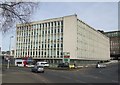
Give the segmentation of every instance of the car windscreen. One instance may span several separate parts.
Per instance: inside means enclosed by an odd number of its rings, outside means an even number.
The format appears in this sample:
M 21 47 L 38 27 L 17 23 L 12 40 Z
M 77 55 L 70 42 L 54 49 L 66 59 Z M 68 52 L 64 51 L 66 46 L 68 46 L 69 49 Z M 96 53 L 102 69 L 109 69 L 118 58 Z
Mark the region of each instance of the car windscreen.
M 22 62 L 17 62 L 17 64 L 22 64 Z

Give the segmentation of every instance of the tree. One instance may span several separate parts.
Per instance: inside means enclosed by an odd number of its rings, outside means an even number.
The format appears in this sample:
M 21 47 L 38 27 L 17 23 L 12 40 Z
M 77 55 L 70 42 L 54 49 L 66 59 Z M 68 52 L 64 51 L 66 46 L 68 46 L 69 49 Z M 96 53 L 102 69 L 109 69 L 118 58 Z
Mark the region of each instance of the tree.
M 0 2 L 0 31 L 5 32 L 12 28 L 16 22 L 26 23 L 29 22 L 30 17 L 33 12 L 37 6 L 38 4 L 35 2 Z

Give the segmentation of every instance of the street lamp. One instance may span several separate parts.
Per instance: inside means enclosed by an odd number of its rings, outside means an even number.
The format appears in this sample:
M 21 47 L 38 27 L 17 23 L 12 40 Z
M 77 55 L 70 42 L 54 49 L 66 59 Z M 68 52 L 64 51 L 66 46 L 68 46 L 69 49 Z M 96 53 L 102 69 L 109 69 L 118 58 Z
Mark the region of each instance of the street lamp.
M 10 39 L 9 50 L 9 58 L 11 54 L 11 38 L 13 38 L 13 36 L 11 36 Z M 10 64 L 10 60 L 11 59 L 7 58 L 8 64 L 7 65 L 7 69 L 9 69 Z
M 10 39 L 9 50 L 10 53 L 8 54 L 11 55 L 11 38 L 13 38 L 13 36 L 11 36 Z

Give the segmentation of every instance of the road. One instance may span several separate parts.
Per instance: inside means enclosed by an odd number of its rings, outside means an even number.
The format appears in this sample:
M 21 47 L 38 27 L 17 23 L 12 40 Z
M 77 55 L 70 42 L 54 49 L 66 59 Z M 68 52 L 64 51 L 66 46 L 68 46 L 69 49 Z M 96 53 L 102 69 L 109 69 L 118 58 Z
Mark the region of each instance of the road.
M 45 69 L 45 73 L 34 73 L 30 72 L 30 68 L 11 67 L 10 69 L 3 69 L 3 83 L 118 83 L 118 64 L 113 64 L 108 66 L 106 67 L 108 68 L 97 68 L 91 67 L 79 69 L 73 70 L 72 71 L 66 70 L 57 70 Z

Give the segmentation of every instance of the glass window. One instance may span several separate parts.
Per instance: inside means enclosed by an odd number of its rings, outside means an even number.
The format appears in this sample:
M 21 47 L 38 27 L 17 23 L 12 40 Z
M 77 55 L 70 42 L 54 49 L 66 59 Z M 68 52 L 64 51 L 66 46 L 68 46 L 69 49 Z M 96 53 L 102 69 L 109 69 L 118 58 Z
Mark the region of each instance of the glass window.
M 59 27 L 60 23 L 58 20 L 58 25 Z
M 61 47 L 63 47 L 63 44 L 61 44 Z
M 63 26 L 63 21 L 61 21 L 61 25 Z
M 56 25 L 56 20 L 54 23 L 55 27 Z
M 61 29 L 61 34 L 63 31 L 63 29 Z
M 53 22 L 51 22 L 51 26 L 53 26 Z
M 50 26 L 50 21 L 48 24 L 49 28 Z
M 57 55 L 59 55 L 59 51 L 57 51 Z
M 56 29 L 54 29 L 55 34 L 56 33 Z
M 56 44 L 54 44 L 54 47 L 56 47 Z

